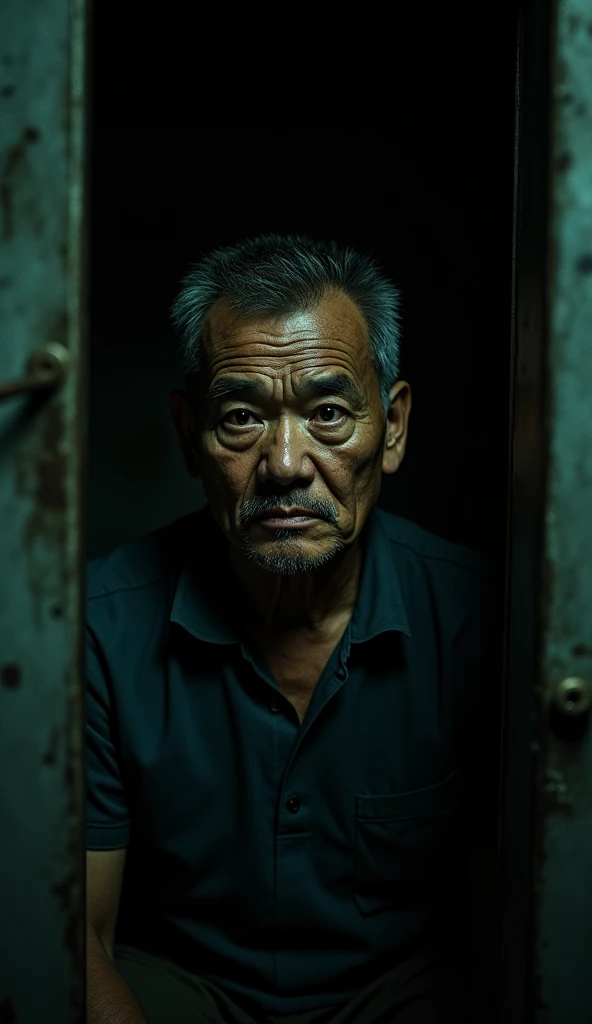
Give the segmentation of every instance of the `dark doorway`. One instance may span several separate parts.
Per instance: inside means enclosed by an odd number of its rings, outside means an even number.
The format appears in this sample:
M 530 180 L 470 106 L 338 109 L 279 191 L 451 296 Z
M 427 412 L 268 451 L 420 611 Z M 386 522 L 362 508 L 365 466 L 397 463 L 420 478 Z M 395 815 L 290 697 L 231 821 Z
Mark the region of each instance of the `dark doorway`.
M 511 310 L 515 17 L 511 9 L 469 34 L 465 23 L 400 30 L 379 20 L 329 17 L 116 17 L 96 4 L 93 28 L 90 407 L 88 550 L 91 556 L 103 553 L 119 542 L 165 524 L 203 501 L 201 493 L 186 476 L 168 418 L 168 390 L 177 383 L 176 343 L 167 316 L 181 276 L 200 251 L 262 231 L 294 231 L 351 243 L 373 253 L 402 289 L 402 376 L 411 382 L 414 400 L 407 457 L 398 475 L 385 479 L 381 504 L 442 535 L 494 554 L 504 564 Z
M 89 557 L 103 554 L 120 542 L 160 527 L 204 503 L 201 489 L 186 476 L 168 413 L 168 392 L 179 383 L 176 339 L 169 321 L 169 308 L 188 265 L 209 248 L 267 231 L 303 233 L 353 244 L 373 254 L 402 290 L 402 376 L 412 384 L 413 396 L 409 447 L 401 471 L 385 479 L 380 504 L 440 535 L 490 554 L 498 574 L 500 655 L 504 633 L 503 584 L 506 563 L 512 322 L 514 137 L 517 5 L 511 4 L 480 27 L 457 21 L 398 29 L 375 18 L 275 17 L 256 12 L 248 17 L 115 17 L 96 5 L 93 37 L 91 158 L 90 401 L 87 544 Z

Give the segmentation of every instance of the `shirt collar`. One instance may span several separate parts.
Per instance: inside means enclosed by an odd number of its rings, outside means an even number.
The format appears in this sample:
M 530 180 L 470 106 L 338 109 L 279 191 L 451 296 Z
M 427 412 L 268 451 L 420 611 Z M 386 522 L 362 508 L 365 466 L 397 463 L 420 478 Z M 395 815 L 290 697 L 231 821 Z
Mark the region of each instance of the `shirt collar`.
M 233 613 L 233 596 L 237 591 L 238 584 L 233 581 L 227 553 L 225 538 L 207 505 L 196 514 L 194 521 L 194 534 L 177 585 L 170 617 L 171 621 L 179 624 L 198 639 L 221 644 L 238 643 L 240 639 L 239 629 Z
M 237 643 L 241 641 L 240 627 L 233 606 L 232 597 L 238 585 L 234 580 L 228 558 L 225 539 L 207 504 L 194 518 L 194 537 L 179 576 L 170 618 L 200 640 L 223 644 Z M 385 512 L 374 507 L 364 528 L 364 561 L 356 604 L 350 625 L 351 643 L 362 643 L 385 631 L 394 630 L 411 636 L 395 559 L 385 527 Z
M 394 630 L 411 637 L 411 633 L 404 603 L 401 585 L 391 541 L 386 529 L 386 518 L 388 514 L 376 506 L 372 511 L 365 526 L 365 554 L 357 600 L 351 622 L 351 643 L 363 643 L 383 632 Z

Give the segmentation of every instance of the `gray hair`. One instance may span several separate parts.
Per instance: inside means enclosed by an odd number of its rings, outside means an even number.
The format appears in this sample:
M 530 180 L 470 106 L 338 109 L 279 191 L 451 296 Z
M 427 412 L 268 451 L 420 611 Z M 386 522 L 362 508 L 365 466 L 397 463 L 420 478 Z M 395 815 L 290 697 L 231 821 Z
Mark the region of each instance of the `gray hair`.
M 190 379 L 199 369 L 202 332 L 212 306 L 222 297 L 229 299 L 231 310 L 238 315 L 263 312 L 287 314 L 315 306 L 329 292 L 340 289 L 355 303 L 365 319 L 369 333 L 372 361 L 378 376 L 382 406 L 385 413 L 390 403 L 390 390 L 398 379 L 400 358 L 399 291 L 370 257 L 333 242 L 321 242 L 302 236 L 267 234 L 210 252 L 191 268 L 172 307 L 172 321 L 182 334 L 181 354 L 185 376 Z

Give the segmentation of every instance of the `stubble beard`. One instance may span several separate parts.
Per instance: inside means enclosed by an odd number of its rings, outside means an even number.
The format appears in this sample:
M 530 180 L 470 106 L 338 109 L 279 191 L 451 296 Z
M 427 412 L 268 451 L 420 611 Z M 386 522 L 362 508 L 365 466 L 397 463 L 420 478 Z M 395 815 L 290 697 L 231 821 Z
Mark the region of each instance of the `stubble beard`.
M 283 575 L 290 575 L 314 571 L 324 566 L 335 558 L 346 546 L 340 538 L 335 538 L 330 550 L 315 556 L 296 553 L 288 554 L 277 553 L 271 554 L 264 554 L 252 541 L 247 533 L 244 537 L 243 548 L 248 559 L 260 569 L 266 572 Z M 294 529 L 279 529 L 274 532 L 275 540 L 281 543 L 288 541 L 295 542 Z

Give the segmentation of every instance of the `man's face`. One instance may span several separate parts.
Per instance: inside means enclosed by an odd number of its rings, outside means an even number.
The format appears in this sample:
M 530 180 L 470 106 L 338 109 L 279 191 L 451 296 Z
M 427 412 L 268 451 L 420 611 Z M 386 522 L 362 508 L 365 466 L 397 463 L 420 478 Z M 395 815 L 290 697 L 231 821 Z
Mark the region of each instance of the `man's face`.
M 209 317 L 198 382 L 193 439 L 179 404 L 173 411 L 181 436 L 194 449 L 192 475 L 201 476 L 211 511 L 228 540 L 264 570 L 290 573 L 318 568 L 357 538 L 379 494 L 382 472 L 394 472 L 402 460 L 410 401 L 408 384 L 399 381 L 387 424 L 380 402 L 379 385 L 371 360 L 366 322 L 354 303 L 342 293 L 324 298 L 316 308 L 286 316 L 252 315 L 237 320 L 223 300 L 216 304 Z M 299 511 L 292 517 L 280 519 L 277 512 Z

